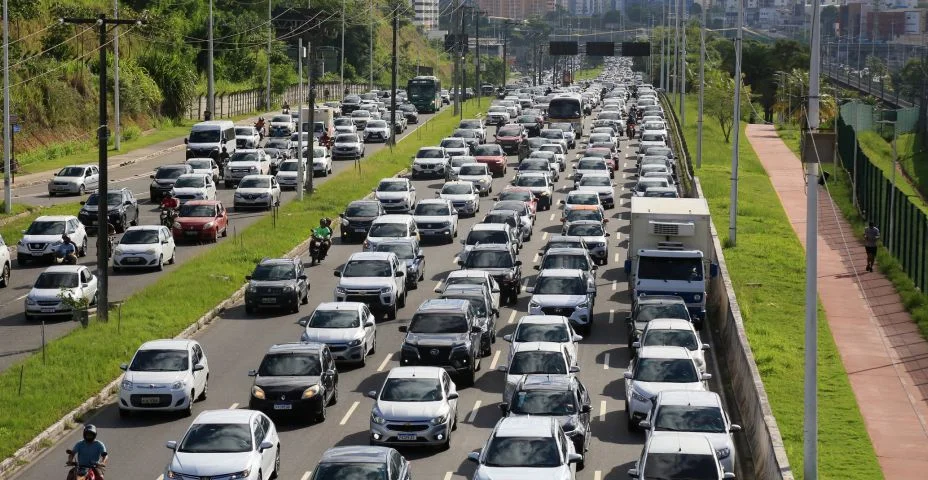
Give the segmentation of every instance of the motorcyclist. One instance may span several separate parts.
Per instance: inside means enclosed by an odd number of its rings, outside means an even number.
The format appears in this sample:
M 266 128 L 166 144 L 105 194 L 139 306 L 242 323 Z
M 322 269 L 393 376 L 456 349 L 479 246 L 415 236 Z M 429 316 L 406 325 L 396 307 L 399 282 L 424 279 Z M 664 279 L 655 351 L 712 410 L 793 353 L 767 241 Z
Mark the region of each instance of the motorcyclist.
M 223 146 L 218 156 L 218 162 L 220 170 L 220 174 L 223 175 L 224 169 L 230 157 L 226 146 Z
M 105 445 L 97 439 L 97 430 L 95 426 L 91 424 L 87 424 L 84 428 L 83 433 L 83 440 L 77 442 L 68 454 L 67 464 L 75 467 L 70 470 L 68 477 L 69 480 L 75 479 L 77 474 L 77 468 L 87 468 L 93 470 L 96 479 L 100 480 L 104 479 L 101 467 L 105 466 L 108 460 L 108 454 Z
M 331 244 L 332 229 L 330 228 L 332 220 L 327 217 L 320 219 L 320 225 L 312 230 L 312 236 L 321 240 L 320 251 L 322 259 L 327 255 L 327 252 Z
M 255 128 L 258 130 L 260 139 L 263 139 L 264 135 L 265 121 L 263 117 L 259 117 L 257 122 L 255 124 Z
M 324 147 L 328 148 L 330 147 L 331 137 L 329 137 L 328 132 L 324 131 L 320 137 L 319 140 L 320 145 L 324 146 Z
M 290 108 L 289 103 L 285 101 L 282 106 L 282 113 L 285 114 L 289 114 L 290 112 Z
M 160 206 L 162 213 L 162 218 L 166 216 L 171 219 L 173 224 L 173 219 L 177 217 L 177 212 L 180 206 L 180 200 L 171 194 L 167 194 L 162 200 Z
M 67 234 L 63 234 L 61 240 L 62 242 L 58 250 L 61 255 L 63 263 L 67 257 L 72 256 L 75 258 L 71 260 L 76 260 L 76 256 L 78 251 L 78 248 L 76 244 Z

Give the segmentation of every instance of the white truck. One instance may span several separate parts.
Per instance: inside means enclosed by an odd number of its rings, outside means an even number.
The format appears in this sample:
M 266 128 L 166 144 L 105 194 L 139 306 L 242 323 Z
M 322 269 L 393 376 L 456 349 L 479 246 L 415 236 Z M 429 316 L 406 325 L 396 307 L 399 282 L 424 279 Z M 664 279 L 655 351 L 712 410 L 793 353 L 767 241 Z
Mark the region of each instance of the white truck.
M 697 328 L 701 328 L 706 314 L 706 296 L 708 279 L 717 275 L 718 266 L 714 261 L 708 204 L 704 198 L 679 198 L 633 197 L 631 207 L 630 233 L 627 258 L 625 266 L 633 301 L 644 295 L 671 295 L 683 298 Z
M 314 132 L 314 137 L 319 138 L 325 131 L 329 137 L 333 137 L 335 130 L 334 125 L 335 111 L 332 107 L 318 106 L 313 110 L 313 121 L 315 125 Z M 301 131 L 305 132 L 308 131 L 309 111 L 309 107 L 302 107 L 301 112 L 302 127 Z

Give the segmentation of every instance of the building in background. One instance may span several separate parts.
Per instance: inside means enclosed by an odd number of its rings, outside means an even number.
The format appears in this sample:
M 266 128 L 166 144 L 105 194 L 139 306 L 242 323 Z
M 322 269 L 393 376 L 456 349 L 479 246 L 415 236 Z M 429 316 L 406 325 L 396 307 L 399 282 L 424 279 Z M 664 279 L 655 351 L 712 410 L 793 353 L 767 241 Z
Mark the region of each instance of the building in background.
M 509 18 L 517 20 L 522 20 L 530 18 L 534 16 L 542 16 L 546 13 L 554 10 L 559 5 L 566 8 L 566 4 L 575 0 L 477 0 L 476 2 L 479 8 L 489 16 L 498 17 Z
M 414 11 L 414 19 L 413 24 L 427 32 L 438 29 L 439 23 L 439 0 L 410 0 Z

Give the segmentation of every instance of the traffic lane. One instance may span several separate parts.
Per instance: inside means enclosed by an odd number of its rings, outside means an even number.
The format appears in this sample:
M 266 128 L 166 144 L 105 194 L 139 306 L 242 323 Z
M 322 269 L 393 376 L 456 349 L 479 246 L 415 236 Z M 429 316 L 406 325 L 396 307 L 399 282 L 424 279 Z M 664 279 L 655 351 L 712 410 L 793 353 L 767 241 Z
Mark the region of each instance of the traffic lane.
M 41 322 L 27 323 L 23 314 L 23 301 L 37 278 L 49 265 L 33 264 L 24 267 L 14 264 L 10 286 L 0 291 L 0 370 L 6 369 L 15 362 L 36 351 L 41 347 L 42 327 Z M 166 265 L 163 271 L 142 270 L 136 271 L 110 272 L 110 302 L 123 300 L 136 291 L 157 281 L 161 276 L 212 247 L 212 243 L 192 243 L 182 242 L 177 245 L 175 265 Z M 227 234 L 231 237 L 269 213 L 262 210 L 232 210 L 234 190 L 221 187 L 217 191 L 217 197 L 229 210 L 230 226 Z M 58 338 L 75 328 L 76 324 L 66 317 L 46 320 L 45 336 L 47 341 Z M 160 209 L 139 199 L 140 224 L 157 225 L 160 221 Z M 88 238 L 88 255 L 79 259 L 79 263 L 94 269 L 96 265 L 96 236 Z M 354 166 L 352 161 L 335 161 L 333 165 L 333 175 Z M 296 192 L 285 189 L 281 198 L 282 205 L 296 198 Z M 368 144 L 367 156 L 372 155 L 381 149 L 390 147 L 384 144 Z M 408 129 L 399 138 L 409 135 L 433 115 L 423 115 L 423 122 Z M 317 186 L 326 181 L 328 177 L 316 177 L 313 183 Z M 144 180 L 140 180 L 147 192 L 148 179 L 146 174 Z M 227 241 L 221 237 L 220 242 Z

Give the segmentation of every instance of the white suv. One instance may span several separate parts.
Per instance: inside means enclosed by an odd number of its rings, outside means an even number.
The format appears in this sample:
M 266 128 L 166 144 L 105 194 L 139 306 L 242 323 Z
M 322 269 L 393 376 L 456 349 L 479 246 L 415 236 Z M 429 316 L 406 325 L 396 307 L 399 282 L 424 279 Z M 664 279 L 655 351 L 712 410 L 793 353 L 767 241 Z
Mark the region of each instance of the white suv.
M 712 378 L 710 374 L 700 372 L 687 350 L 683 347 L 659 346 L 648 346 L 639 349 L 636 357 L 632 359 L 628 370 L 624 373 L 626 396 L 625 410 L 628 416 L 628 430 L 633 431 L 639 428 L 639 422 L 645 419 L 651 411 L 658 394 L 666 390 L 679 390 L 702 391 L 707 390 L 706 382 Z
M 414 207 L 416 201 L 416 189 L 409 179 L 396 177 L 383 178 L 374 190 L 375 197 L 381 204 L 386 212 L 407 213 Z
M 10 283 L 12 265 L 10 252 L 2 236 L 0 236 L 0 265 L 2 265 L 2 270 L 0 270 L 0 288 L 8 287 Z
M 262 175 L 267 175 L 270 171 L 270 157 L 262 150 L 246 150 L 240 149 L 231 155 L 224 168 L 224 182 L 226 187 L 230 188 L 246 176 L 255 174 Z
M 334 299 L 338 302 L 359 302 L 367 304 L 372 310 L 385 313 L 387 318 L 391 320 L 396 318 L 398 309 L 405 306 L 406 294 L 405 266 L 401 265 L 396 255 L 391 252 L 360 252 L 352 255 L 341 269 L 335 271 L 335 276 L 339 278 L 334 291 Z
M 130 363 L 119 366 L 125 373 L 120 385 L 119 400 L 119 412 L 122 417 L 133 411 L 181 411 L 190 416 L 194 401 L 206 399 L 208 388 L 209 367 L 206 356 L 200 344 L 193 340 L 166 340 L 147 341 L 138 349 Z
M 81 257 L 85 256 L 87 252 L 88 240 L 85 228 L 76 216 L 43 216 L 36 218 L 24 233 L 22 238 L 17 245 L 17 263 L 24 266 L 33 260 L 42 258 L 53 259 L 57 248 L 62 242 L 62 235 L 67 234 L 77 247 L 77 255 Z
M 217 195 L 215 183 L 213 181 L 212 175 L 200 173 L 183 174 L 178 177 L 172 189 L 172 196 L 176 197 L 182 204 L 192 200 L 215 200 Z
M 667 432 L 659 435 L 653 435 L 647 440 L 634 469 L 628 470 L 628 476 L 635 479 L 664 478 L 696 478 L 711 480 L 734 479 L 735 473 L 724 471 L 709 439 L 704 435 L 698 433 L 678 432 Z

